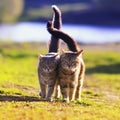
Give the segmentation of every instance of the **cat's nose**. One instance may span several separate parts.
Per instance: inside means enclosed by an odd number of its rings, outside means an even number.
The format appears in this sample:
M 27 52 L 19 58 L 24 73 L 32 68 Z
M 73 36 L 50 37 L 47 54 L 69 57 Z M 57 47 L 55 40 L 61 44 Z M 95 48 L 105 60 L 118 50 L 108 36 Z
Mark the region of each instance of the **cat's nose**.
M 50 70 L 48 67 L 47 69 L 48 73 Z
M 69 69 L 71 66 L 72 65 L 68 65 Z

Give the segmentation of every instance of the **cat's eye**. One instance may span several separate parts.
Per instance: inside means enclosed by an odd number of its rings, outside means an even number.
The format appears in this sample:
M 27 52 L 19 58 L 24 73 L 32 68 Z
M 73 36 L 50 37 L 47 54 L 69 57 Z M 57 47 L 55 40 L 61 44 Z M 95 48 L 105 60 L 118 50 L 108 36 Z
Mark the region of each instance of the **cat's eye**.
M 68 64 L 70 64 L 70 61 L 64 61 Z
M 76 66 L 76 63 L 71 63 L 71 66 Z
M 70 66 L 76 66 L 80 63 L 76 62 L 74 62 L 70 64 L 72 65 Z

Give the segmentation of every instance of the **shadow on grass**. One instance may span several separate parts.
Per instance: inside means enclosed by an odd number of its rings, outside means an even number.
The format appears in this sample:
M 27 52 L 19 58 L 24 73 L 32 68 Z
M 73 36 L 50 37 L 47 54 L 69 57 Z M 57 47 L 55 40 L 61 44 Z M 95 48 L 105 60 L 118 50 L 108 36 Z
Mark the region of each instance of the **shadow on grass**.
M 26 101 L 30 102 L 37 101 L 41 101 L 39 97 L 25 96 L 20 96 L 6 95 L 0 95 L 0 101 Z
M 7 101 L 8 102 L 13 102 L 11 101 L 18 102 L 47 102 L 49 101 L 42 100 L 38 97 L 26 96 L 20 96 L 6 95 L 0 95 L 0 101 L 3 102 Z M 84 106 L 92 106 L 92 102 L 90 101 L 83 100 L 82 102 L 78 101 L 76 101 L 76 100 L 69 103 L 66 103 L 61 100 L 63 99 L 59 99 L 55 100 L 52 102 L 66 104 L 66 105 L 70 105 L 70 103 L 71 103 Z
M 97 73 L 102 73 L 115 74 L 120 74 L 120 63 L 115 63 L 117 64 L 103 65 L 99 65 L 93 68 L 90 68 L 86 70 L 87 75 L 88 74 Z

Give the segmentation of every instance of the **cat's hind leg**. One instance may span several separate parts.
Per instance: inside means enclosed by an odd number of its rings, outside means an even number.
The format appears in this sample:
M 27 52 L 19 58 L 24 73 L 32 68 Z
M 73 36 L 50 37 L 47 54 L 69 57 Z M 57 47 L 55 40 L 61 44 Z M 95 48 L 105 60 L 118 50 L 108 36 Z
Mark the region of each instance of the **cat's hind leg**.
M 59 99 L 60 97 L 60 86 L 57 80 L 54 90 L 54 97 L 55 99 Z

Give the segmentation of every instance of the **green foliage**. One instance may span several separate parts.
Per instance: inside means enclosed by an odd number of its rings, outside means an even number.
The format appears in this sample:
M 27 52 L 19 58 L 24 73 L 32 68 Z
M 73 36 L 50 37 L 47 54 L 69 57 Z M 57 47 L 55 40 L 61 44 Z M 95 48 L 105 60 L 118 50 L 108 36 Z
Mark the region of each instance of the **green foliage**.
M 86 75 L 82 95 L 82 101 L 74 101 L 69 104 L 62 103 L 61 99 L 54 102 L 46 102 L 40 101 L 38 94 L 39 92 L 39 84 L 37 76 L 37 71 L 38 55 L 47 53 L 46 46 L 47 45 L 35 43 L 0 43 L 0 120 L 40 120 L 38 119 L 47 120 L 102 120 L 106 119 L 107 120 L 120 120 L 120 113 L 119 115 L 120 108 L 120 98 L 119 100 L 120 92 L 120 84 L 119 86 L 120 78 L 119 62 L 120 60 L 120 52 L 113 50 L 118 46 L 116 45 L 110 50 L 96 50 L 86 49 L 86 46 L 81 46 L 84 50 L 84 55 L 83 55 L 86 65 Z M 107 66 L 107 68 L 103 68 Z
M 19 16 L 20 16 L 23 9 L 23 0 L 0 0 L 0 22 L 6 22 L 4 23 L 12 22 L 16 21 Z

